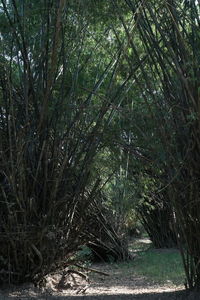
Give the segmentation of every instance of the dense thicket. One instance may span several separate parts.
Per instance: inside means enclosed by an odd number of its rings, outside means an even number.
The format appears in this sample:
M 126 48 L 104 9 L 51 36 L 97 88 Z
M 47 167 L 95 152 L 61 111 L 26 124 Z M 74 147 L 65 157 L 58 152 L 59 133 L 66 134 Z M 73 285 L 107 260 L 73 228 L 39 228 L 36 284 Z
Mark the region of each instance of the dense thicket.
M 66 5 L 66 0 L 30 2 L 2 1 L 0 16 L 2 26 L 1 49 L 0 132 L 0 185 L 0 237 L 2 245 L 0 252 L 0 282 L 18 282 L 32 279 L 36 280 L 69 258 L 88 238 L 83 232 L 87 223 L 87 213 L 102 184 L 99 176 L 91 176 L 95 155 L 101 148 L 104 131 L 108 126 L 113 113 L 113 105 L 119 105 L 121 91 L 126 90 L 126 80 L 116 83 L 116 71 L 121 59 L 121 47 L 111 47 L 106 35 L 107 25 L 97 26 L 80 1 Z
M 51 1 L 1 1 L 0 13 L 1 29 L 0 81 L 1 85 L 0 96 L 0 236 L 3 246 L 0 250 L 1 281 L 19 281 L 38 278 L 55 267 L 57 262 L 61 262 L 71 256 L 80 244 L 86 243 L 94 233 L 85 234 L 100 192 L 104 191 L 106 208 L 112 210 L 113 219 L 123 231 L 127 222 L 134 219 L 136 209 L 156 247 L 178 244 L 182 254 L 187 280 L 187 286 L 191 288 L 200 286 L 200 241 L 198 237 L 200 219 L 199 204 L 199 80 L 200 64 L 199 7 L 196 1 L 163 0 L 159 1 L 122 0 L 102 1 Z M 102 218 L 92 218 L 98 221 L 96 225 L 101 227 Z
M 199 75 L 200 51 L 199 45 L 200 41 L 199 30 L 199 6 L 196 1 L 186 1 L 182 2 L 171 0 L 159 2 L 149 1 L 145 4 L 141 1 L 125 1 L 134 15 L 143 50 L 146 54 L 146 63 L 142 67 L 136 77 L 138 84 L 143 92 L 143 98 L 148 108 L 148 113 L 154 121 L 154 128 L 152 132 L 152 141 L 156 141 L 153 147 L 154 169 L 158 167 L 161 186 L 157 188 L 159 194 L 167 193 L 169 198 L 179 245 L 181 249 L 187 278 L 187 283 L 190 288 L 199 286 L 200 282 L 199 261 L 199 240 L 198 236 L 199 226 L 199 170 L 198 166 L 200 149 L 199 148 Z M 130 45 L 135 57 L 140 57 L 139 49 L 135 45 L 133 41 L 134 38 L 127 29 L 122 17 L 120 14 L 124 29 L 130 40 Z M 132 61 L 131 56 L 128 61 Z

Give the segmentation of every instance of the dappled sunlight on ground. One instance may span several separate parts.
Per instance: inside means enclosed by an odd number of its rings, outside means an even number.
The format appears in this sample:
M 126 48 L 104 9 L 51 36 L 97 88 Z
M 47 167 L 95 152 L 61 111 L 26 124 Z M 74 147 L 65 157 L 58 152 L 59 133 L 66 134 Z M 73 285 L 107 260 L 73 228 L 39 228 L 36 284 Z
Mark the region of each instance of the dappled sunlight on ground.
M 63 281 L 61 271 L 46 278 L 46 286 L 42 289 L 37 288 L 32 284 L 26 284 L 19 287 L 11 286 L 12 287 L 0 290 L 0 299 L 7 299 L 8 295 L 12 299 L 54 299 L 62 300 L 67 299 L 103 299 L 107 300 L 111 299 L 120 300 L 125 299 L 129 300 L 134 299 L 148 300 L 181 299 L 188 299 L 186 298 L 176 298 L 177 293 L 184 289 L 184 285 L 174 285 L 169 279 L 163 284 L 159 284 L 147 277 L 137 274 L 134 268 L 134 264 L 135 260 L 123 263 L 99 263 L 93 264 L 89 267 L 95 271 L 91 272 L 84 272 L 85 278 L 76 274 L 70 273 L 65 276 Z M 134 239 L 130 241 L 130 249 L 139 259 L 140 253 L 151 248 L 151 242 L 147 237 L 142 239 Z M 165 249 L 162 251 L 176 251 L 176 249 L 167 250 Z M 200 297 L 198 298 L 187 298 L 198 300 Z M 158 252 L 163 250 L 154 250 Z
M 163 285 L 159 285 L 149 281 L 143 276 L 138 276 L 133 273 L 127 274 L 125 269 L 125 271 L 120 268 L 116 268 L 116 265 L 108 264 L 97 264 L 93 266 L 96 269 L 109 273 L 111 275 L 108 277 L 104 277 L 94 274 L 92 276 L 91 282 L 86 294 L 114 294 L 112 293 L 119 294 L 140 294 L 148 292 L 148 293 L 152 292 L 165 292 L 177 290 L 180 290 L 184 288 L 182 285 L 176 286 L 169 282 Z

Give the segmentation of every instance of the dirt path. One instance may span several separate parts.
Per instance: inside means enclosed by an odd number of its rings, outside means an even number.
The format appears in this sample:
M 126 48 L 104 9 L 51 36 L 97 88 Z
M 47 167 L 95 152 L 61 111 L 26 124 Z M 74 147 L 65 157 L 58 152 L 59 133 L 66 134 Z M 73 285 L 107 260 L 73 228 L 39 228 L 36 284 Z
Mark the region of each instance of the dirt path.
M 135 294 L 135 295 L 147 293 L 155 293 L 177 291 L 182 290 L 184 286 L 175 286 L 170 283 L 162 285 L 155 284 L 149 281 L 144 277 L 136 275 L 132 272 L 127 272 L 127 270 L 123 270 L 116 264 L 112 265 L 108 264 L 98 264 L 92 266 L 99 271 L 105 272 L 111 275 L 107 277 L 105 276 L 100 276 L 97 274 L 93 274 L 90 285 L 88 289 L 88 294 L 99 294 L 97 295 L 104 294 L 118 294 L 131 295 Z
M 53 277 L 48 277 L 47 289 L 42 291 L 36 288 L 32 284 L 22 286 L 17 288 L 15 287 L 11 287 L 0 292 L 0 300 L 13 299 L 33 299 L 44 300 L 42 299 L 61 300 L 67 299 L 78 300 L 82 299 L 89 300 L 151 300 L 158 300 L 193 299 L 197 300 L 200 299 L 200 295 L 195 295 L 195 299 L 192 294 L 188 295 L 180 291 L 184 288 L 182 286 L 178 287 L 169 284 L 161 285 L 156 285 L 150 282 L 144 277 L 136 276 L 133 274 L 127 274 L 117 264 L 100 264 L 91 265 L 93 269 L 110 274 L 106 276 L 96 273 L 89 273 L 90 283 L 89 283 L 78 275 L 69 275 L 63 285 L 57 286 L 55 284 L 59 281 L 58 274 Z
M 91 272 L 87 274 L 90 282 L 78 274 L 68 273 L 62 281 L 62 274 L 60 273 L 47 277 L 47 285 L 45 290 L 43 290 L 36 288 L 31 284 L 27 284 L 16 288 L 15 286 L 0 290 L 0 300 L 15 299 L 21 299 L 56 300 L 62 300 L 66 299 L 77 300 L 83 299 L 88 300 L 176 300 L 186 299 L 191 300 L 200 300 L 200 294 L 189 294 L 185 292 L 183 286 L 176 286 L 169 282 L 163 285 L 157 284 L 146 278 L 135 274 L 133 268 L 128 269 L 124 267 L 124 270 L 120 264 L 113 264 L 103 263 L 99 264 L 94 264 L 90 267 L 100 272 L 103 272 L 110 275 L 106 276 L 99 273 Z M 147 240 L 143 240 L 144 244 L 149 242 Z

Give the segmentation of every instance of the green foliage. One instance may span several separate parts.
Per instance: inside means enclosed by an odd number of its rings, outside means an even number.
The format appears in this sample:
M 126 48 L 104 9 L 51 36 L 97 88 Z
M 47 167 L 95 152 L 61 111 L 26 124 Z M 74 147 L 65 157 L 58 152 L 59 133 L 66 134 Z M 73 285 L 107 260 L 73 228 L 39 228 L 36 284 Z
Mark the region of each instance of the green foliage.
M 89 247 L 88 248 L 85 244 L 84 246 L 81 246 L 81 249 L 77 251 L 76 256 L 75 254 L 75 259 L 78 259 L 76 260 L 81 261 L 85 263 L 88 262 L 90 262 L 92 257 L 92 252 Z

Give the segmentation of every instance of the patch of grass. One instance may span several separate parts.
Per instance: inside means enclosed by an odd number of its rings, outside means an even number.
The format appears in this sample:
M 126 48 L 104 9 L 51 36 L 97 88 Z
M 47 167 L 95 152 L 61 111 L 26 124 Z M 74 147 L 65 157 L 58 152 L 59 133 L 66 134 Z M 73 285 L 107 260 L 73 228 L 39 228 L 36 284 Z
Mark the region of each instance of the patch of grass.
M 143 276 L 149 281 L 158 284 L 170 284 L 179 285 L 183 284 L 185 279 L 185 275 L 181 257 L 180 253 L 175 249 L 154 249 L 151 244 L 144 243 L 141 238 L 130 244 L 130 250 L 137 254 L 134 260 L 127 262 L 118 264 L 118 268 L 128 275 L 136 275 Z
M 160 250 L 149 249 L 148 251 L 142 252 L 137 256 L 133 262 L 133 267 L 136 274 L 142 275 L 157 283 L 172 283 L 176 285 L 183 284 L 185 276 L 184 270 L 181 257 L 179 252 L 175 250 Z
M 175 285 L 179 285 L 183 284 L 185 276 L 181 258 L 180 254 L 176 250 L 172 251 L 158 250 L 150 249 L 139 253 L 136 258 L 132 261 L 118 264 L 119 268 L 128 275 L 135 274 L 133 275 L 138 275 L 146 277 L 150 281 L 155 283 L 162 284 L 171 283 Z

